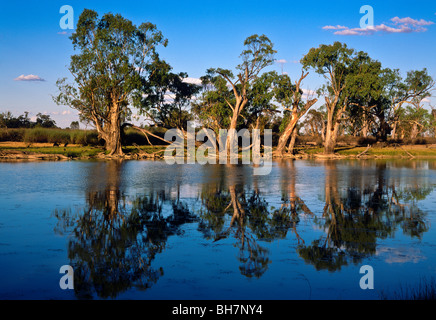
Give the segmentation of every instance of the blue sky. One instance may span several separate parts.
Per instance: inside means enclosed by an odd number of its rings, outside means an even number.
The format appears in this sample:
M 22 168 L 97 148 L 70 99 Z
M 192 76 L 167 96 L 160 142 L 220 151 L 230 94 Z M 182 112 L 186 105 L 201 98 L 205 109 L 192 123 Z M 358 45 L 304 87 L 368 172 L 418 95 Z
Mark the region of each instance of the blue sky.
M 220 1 L 169 0 L 165 1 L 63 1 L 44 1 L 0 2 L 0 112 L 10 111 L 17 116 L 28 110 L 33 117 L 39 112 L 50 114 L 60 127 L 65 127 L 78 118 L 76 111 L 65 106 L 56 106 L 50 97 L 57 92 L 55 84 L 57 79 L 70 76 L 67 69 L 73 49 L 67 34 L 63 34 L 58 22 L 63 15 L 59 13 L 60 6 L 67 5 L 73 6 L 75 23 L 84 8 L 96 10 L 100 15 L 109 12 L 118 13 L 138 24 L 147 21 L 153 22 L 169 41 L 168 47 L 160 50 L 160 55 L 171 64 L 176 72 L 186 71 L 191 78 L 200 78 L 209 67 L 220 67 L 232 69 L 239 63 L 239 55 L 242 50 L 244 39 L 253 34 L 265 34 L 272 40 L 278 53 L 275 58 L 286 60 L 282 67 L 293 79 L 301 74 L 301 67 L 298 62 L 310 48 L 339 41 L 347 43 L 349 47 L 368 52 L 372 58 L 379 60 L 385 67 L 399 68 L 404 76 L 408 70 L 427 68 L 436 80 L 436 1 L 316 1 L 262 1 L 258 0 Z M 371 5 L 374 10 L 375 31 L 366 33 L 361 32 L 359 25 L 362 15 L 359 11 L 362 5 Z M 323 81 L 312 72 L 302 86 L 314 91 Z M 281 64 L 276 64 L 268 69 L 281 70 Z M 41 78 L 45 81 L 17 81 L 31 79 Z M 431 103 L 436 106 L 436 99 L 432 98 Z

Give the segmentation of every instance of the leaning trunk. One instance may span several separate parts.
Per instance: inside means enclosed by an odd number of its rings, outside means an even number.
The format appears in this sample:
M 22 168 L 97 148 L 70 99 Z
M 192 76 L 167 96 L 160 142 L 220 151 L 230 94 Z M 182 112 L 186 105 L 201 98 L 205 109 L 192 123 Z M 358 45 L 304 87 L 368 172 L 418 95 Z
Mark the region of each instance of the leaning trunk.
M 280 137 L 279 140 L 277 148 L 277 154 L 278 156 L 282 156 L 284 152 L 286 145 L 294 130 L 295 129 L 298 118 L 296 115 L 292 115 L 291 119 L 286 128 Z
M 288 148 L 288 152 L 289 154 L 293 154 L 294 152 L 294 148 L 297 136 L 298 136 L 298 131 L 296 127 L 294 127 L 294 128 L 290 142 Z

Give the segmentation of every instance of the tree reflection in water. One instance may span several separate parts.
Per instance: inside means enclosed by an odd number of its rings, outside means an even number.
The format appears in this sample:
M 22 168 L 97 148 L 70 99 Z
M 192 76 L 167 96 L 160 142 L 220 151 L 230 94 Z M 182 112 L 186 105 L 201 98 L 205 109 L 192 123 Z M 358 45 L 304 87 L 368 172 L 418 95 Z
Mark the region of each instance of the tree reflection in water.
M 405 235 L 418 238 L 429 229 L 423 212 L 419 210 L 417 202 L 430 194 L 432 187 L 423 187 L 424 183 L 417 178 L 416 184 L 404 186 L 400 175 L 393 178 L 389 176 L 386 163 L 376 162 L 375 176 L 367 175 L 367 171 L 375 171 L 371 163 L 365 168 L 365 162 L 359 162 L 354 172 L 339 171 L 337 162 L 328 161 L 324 162 L 325 174 L 324 196 L 322 212 L 312 211 L 296 188 L 299 177 L 299 169 L 293 161 L 278 162 L 281 196 L 280 208 L 270 207 L 256 180 L 240 166 L 204 166 L 208 176 L 215 178 L 204 182 L 198 190 L 200 204 L 194 212 L 180 196 L 180 185 L 171 185 L 172 189 L 177 188 L 177 196 L 171 196 L 163 188 L 155 188 L 141 196 L 126 196 L 120 182 L 124 163 L 120 161 L 100 162 L 90 172 L 89 185 L 86 191 L 86 208 L 81 212 L 73 213 L 71 209 L 54 211 L 58 221 L 55 232 L 69 235 L 68 255 L 75 272 L 75 293 L 80 298 L 91 298 L 96 295 L 101 298 L 116 297 L 121 293 L 132 288 L 143 290 L 150 288 L 163 274 L 163 268 L 151 266 L 155 257 L 164 250 L 169 237 L 180 234 L 182 225 L 195 222 L 204 238 L 214 242 L 232 241 L 238 251 L 239 271 L 248 278 L 259 278 L 266 272 L 271 261 L 269 249 L 264 244 L 293 235 L 298 254 L 305 262 L 314 265 L 317 270 L 335 271 L 351 263 L 360 263 L 362 259 L 376 253 L 377 240 L 392 236 L 400 227 Z M 323 230 L 323 236 L 308 242 L 299 231 L 301 217 L 306 217 L 319 229 Z
M 216 170 L 218 175 L 223 178 L 217 183 L 205 183 L 200 195 L 202 204 L 199 214 L 200 219 L 199 226 L 199 231 L 203 233 L 204 237 L 215 242 L 227 238 L 231 235 L 238 240 L 236 245 L 239 249 L 238 259 L 241 263 L 239 268 L 242 275 L 249 277 L 261 277 L 267 269 L 270 262 L 268 255 L 268 250 L 259 245 L 256 237 L 263 236 L 267 229 L 265 222 L 261 217 L 268 214 L 266 205 L 258 195 L 256 191 L 251 195 L 244 190 L 244 176 L 240 179 L 235 179 L 238 166 L 217 167 L 217 166 L 209 170 Z M 252 226 L 257 223 L 257 227 L 247 231 L 247 226 Z M 228 215 L 230 215 L 230 221 L 228 221 Z M 230 181 L 225 181 L 227 177 Z
M 83 212 L 75 214 L 70 210 L 54 211 L 59 222 L 56 231 L 60 233 L 71 232 L 68 248 L 69 259 L 74 270 L 75 293 L 80 298 L 93 298 L 93 293 L 102 298 L 115 297 L 121 293 L 133 287 L 140 290 L 149 289 L 163 274 L 163 268 L 153 269 L 151 263 L 157 254 L 163 251 L 169 236 L 176 234 L 182 224 L 194 221 L 196 219 L 179 199 L 166 199 L 165 192 L 159 191 L 131 200 L 123 194 L 119 187 L 121 170 L 123 165 L 123 161 L 111 161 L 100 165 L 105 166 L 105 172 L 99 176 L 104 178 L 104 190 L 94 190 L 91 185 L 87 193 L 87 207 Z M 163 213 L 163 203 L 171 201 L 172 213 Z
M 325 236 L 312 242 L 311 245 L 303 245 L 298 247 L 298 253 L 306 262 L 314 265 L 317 270 L 326 269 L 330 271 L 340 270 L 342 266 L 352 263 L 360 263 L 362 259 L 376 253 L 377 238 L 383 239 L 389 236 L 393 236 L 399 226 L 403 229 L 403 233 L 411 236 L 420 238 L 424 232 L 428 231 L 429 227 L 425 219 L 425 214 L 418 207 L 416 201 L 425 198 L 434 188 L 423 188 L 417 183 L 413 188 L 398 190 L 394 181 L 387 178 L 386 171 L 386 162 L 379 162 L 376 166 L 376 184 L 373 188 L 374 181 L 365 181 L 365 170 L 357 174 L 349 175 L 349 185 L 340 186 L 338 182 L 340 174 L 337 168 L 337 163 L 333 161 L 325 161 L 325 204 L 322 216 L 314 219 L 316 224 L 325 230 Z

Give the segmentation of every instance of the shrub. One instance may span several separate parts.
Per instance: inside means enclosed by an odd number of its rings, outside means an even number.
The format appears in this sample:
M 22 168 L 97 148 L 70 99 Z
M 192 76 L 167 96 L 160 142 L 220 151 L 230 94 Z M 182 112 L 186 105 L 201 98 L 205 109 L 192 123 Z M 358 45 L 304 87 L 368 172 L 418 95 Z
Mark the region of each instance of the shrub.
M 78 130 L 70 130 L 70 141 L 72 144 L 91 145 L 97 145 L 99 144 L 98 137 L 98 133 L 94 130 L 90 131 Z
M 3 128 L 5 129 L 0 129 L 0 141 L 11 141 L 18 142 L 23 141 L 23 140 L 25 129 L 9 129 Z
M 377 139 L 374 137 L 360 137 L 357 142 L 359 146 L 363 146 L 372 145 L 377 143 Z

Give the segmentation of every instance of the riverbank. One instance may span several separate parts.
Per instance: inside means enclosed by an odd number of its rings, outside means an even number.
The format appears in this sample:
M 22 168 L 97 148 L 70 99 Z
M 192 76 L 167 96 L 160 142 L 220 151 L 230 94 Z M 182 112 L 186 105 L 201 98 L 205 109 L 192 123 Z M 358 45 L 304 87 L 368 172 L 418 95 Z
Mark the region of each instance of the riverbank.
M 23 142 L 0 142 L 0 160 L 8 161 L 9 160 L 19 160 L 30 161 L 49 160 L 53 161 L 70 160 L 104 159 L 110 158 L 110 157 L 103 147 L 95 146 L 85 146 L 73 144 L 72 145 L 54 146 L 50 143 L 33 143 L 31 144 Z M 125 153 L 124 159 L 148 159 L 159 158 L 166 146 L 127 146 L 122 148 Z
M 416 159 L 436 159 L 436 144 L 430 145 L 403 145 L 384 147 L 373 146 L 369 147 L 343 146 L 336 149 L 334 155 L 323 155 L 323 147 L 297 147 L 295 155 L 287 154 L 279 156 L 273 152 L 273 158 L 294 159 Z M 94 146 L 71 145 L 59 146 L 54 147 L 53 144 L 45 143 L 5 142 L 0 142 L 0 160 L 25 160 L 30 161 L 49 160 L 53 161 L 70 160 L 103 159 L 111 158 L 102 147 Z M 125 153 L 124 159 L 162 159 L 166 146 L 127 146 L 122 148 Z

